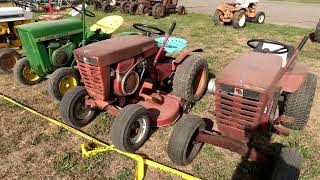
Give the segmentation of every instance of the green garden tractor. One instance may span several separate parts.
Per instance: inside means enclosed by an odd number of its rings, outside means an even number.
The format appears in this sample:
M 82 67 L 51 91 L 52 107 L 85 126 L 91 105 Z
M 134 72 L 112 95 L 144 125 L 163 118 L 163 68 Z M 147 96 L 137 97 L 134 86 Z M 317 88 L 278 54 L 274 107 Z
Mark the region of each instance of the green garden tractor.
M 66 19 L 51 21 L 44 21 L 18 26 L 16 27 L 23 45 L 26 57 L 21 58 L 14 67 L 14 75 L 17 81 L 25 85 L 33 85 L 40 82 L 43 78 L 49 78 L 48 91 L 51 96 L 57 100 L 61 100 L 62 96 L 70 89 L 79 85 L 81 79 L 76 66 L 72 52 L 83 45 L 107 39 L 111 37 L 111 33 L 115 31 L 123 22 L 123 18 L 120 16 L 109 16 L 102 19 L 97 22 L 90 28 L 85 27 L 85 20 L 84 16 L 94 17 L 95 15 L 91 12 L 85 9 L 85 5 L 83 4 L 82 8 L 72 8 L 82 14 L 82 18 L 81 19 L 74 17 Z

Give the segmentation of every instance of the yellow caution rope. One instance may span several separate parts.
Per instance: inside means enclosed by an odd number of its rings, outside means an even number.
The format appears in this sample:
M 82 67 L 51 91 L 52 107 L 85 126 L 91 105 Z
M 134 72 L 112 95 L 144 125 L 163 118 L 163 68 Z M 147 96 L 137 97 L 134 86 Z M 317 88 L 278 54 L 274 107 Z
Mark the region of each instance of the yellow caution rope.
M 91 136 L 90 136 L 83 132 L 59 121 L 46 116 L 20 103 L 0 93 L 0 98 L 1 98 L 34 114 L 51 122 L 52 123 L 64 128 L 71 132 L 84 138 L 88 140 L 92 143 L 98 144 L 104 147 L 99 148 L 92 148 L 87 144 L 83 144 L 81 148 L 82 150 L 82 156 L 85 157 L 89 157 L 97 154 L 100 153 L 108 151 L 113 151 L 131 158 L 137 161 L 136 173 L 135 178 L 137 180 L 141 180 L 143 179 L 145 174 L 144 169 L 144 165 L 148 165 L 149 166 L 172 174 L 188 180 L 200 180 L 200 179 L 180 171 L 174 169 L 151 160 L 145 159 L 141 156 L 140 155 L 123 152 L 117 149 L 112 145 L 110 145 L 99 140 Z

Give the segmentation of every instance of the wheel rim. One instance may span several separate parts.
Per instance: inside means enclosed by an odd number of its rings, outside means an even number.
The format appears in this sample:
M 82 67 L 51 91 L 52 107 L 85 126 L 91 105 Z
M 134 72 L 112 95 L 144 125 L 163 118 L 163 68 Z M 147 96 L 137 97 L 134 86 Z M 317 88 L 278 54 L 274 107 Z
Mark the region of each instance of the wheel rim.
M 25 66 L 23 69 L 23 76 L 26 80 L 31 81 L 36 81 L 40 79 L 40 78 L 34 71 L 33 72 L 29 66 Z
M 239 25 L 240 27 L 244 26 L 246 20 L 246 16 L 243 14 L 239 21 Z
M 76 100 L 74 111 L 74 115 L 76 118 L 76 120 L 81 122 L 83 121 L 87 121 L 91 116 L 92 118 L 92 114 L 96 113 L 95 112 L 93 109 L 89 108 L 88 109 L 85 105 L 85 96 L 80 97 L 77 101 Z
M 130 141 L 132 144 L 136 144 L 140 142 L 144 136 L 147 130 L 147 117 L 143 116 L 139 118 L 131 125 L 130 132 Z
M 260 23 L 264 22 L 265 16 L 261 15 L 258 19 L 259 24 Z
M 201 68 L 201 70 L 200 68 L 196 74 L 195 78 L 193 82 L 193 94 L 196 96 L 200 95 L 206 84 L 206 70 L 203 68 Z
M 61 80 L 59 83 L 59 92 L 63 95 L 69 90 L 77 86 L 78 84 L 77 80 L 74 76 L 70 75 L 67 76 L 62 79 Z
M 16 57 L 10 54 L 6 54 L 2 56 L 0 63 L 1 68 L 5 70 L 9 70 L 13 69 L 16 63 L 17 59 L 15 58 Z
M 162 7 L 158 7 L 156 13 L 157 11 L 157 16 L 160 17 L 164 16 L 164 9 Z

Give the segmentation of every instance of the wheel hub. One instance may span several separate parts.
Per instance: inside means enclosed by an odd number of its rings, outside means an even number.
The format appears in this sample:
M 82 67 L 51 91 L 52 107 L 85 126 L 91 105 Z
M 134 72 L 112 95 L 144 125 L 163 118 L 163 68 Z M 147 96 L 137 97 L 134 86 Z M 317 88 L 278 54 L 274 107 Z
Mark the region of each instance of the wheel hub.
M 142 117 L 138 119 L 132 124 L 131 129 L 130 137 L 130 141 L 134 144 L 138 143 L 143 137 L 147 129 L 146 128 L 147 124 L 146 122 L 146 118 L 144 117 Z
M 205 78 L 206 73 L 205 69 L 201 68 L 203 69 L 198 70 L 198 71 L 195 78 L 193 82 L 193 91 L 194 95 L 198 96 L 199 95 L 200 95 L 202 91 L 205 87 L 206 83 L 206 76 Z
M 76 78 L 70 75 L 67 76 L 62 79 L 61 80 L 59 84 L 59 92 L 62 94 L 64 94 L 69 90 L 77 86 L 78 84 Z
M 32 71 L 30 67 L 26 66 L 27 67 L 24 67 L 23 71 L 23 75 L 26 80 L 32 81 L 36 81 L 40 79 L 40 77 L 33 71 Z
M 4 70 L 9 70 L 13 69 L 16 63 L 17 59 L 13 56 L 9 54 L 6 54 L 1 58 L 0 63 L 1 68 L 6 69 Z

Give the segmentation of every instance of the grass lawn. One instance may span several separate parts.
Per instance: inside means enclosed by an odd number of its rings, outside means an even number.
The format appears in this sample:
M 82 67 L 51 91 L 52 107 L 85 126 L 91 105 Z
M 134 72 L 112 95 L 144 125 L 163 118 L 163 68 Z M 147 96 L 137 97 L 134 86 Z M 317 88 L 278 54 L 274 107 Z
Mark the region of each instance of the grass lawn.
M 34 116 L 23 110 L 0 99 L 0 125 L 1 129 L 0 136 L 0 179 L 42 179 L 51 177 L 69 179 L 115 179 L 120 180 L 133 179 L 135 171 L 135 162 L 127 158 L 111 152 L 101 154 L 88 159 L 81 159 L 80 145 L 84 140 L 44 120 Z M 173 14 L 165 18 L 156 20 L 151 17 L 143 17 L 123 15 L 125 22 L 116 33 L 128 31 L 135 31 L 132 27 L 132 23 L 144 23 L 154 25 L 168 31 L 171 21 L 177 21 L 177 27 L 172 35 L 187 39 L 192 47 L 200 47 L 204 49 L 202 56 L 208 61 L 211 74 L 217 74 L 234 58 L 242 53 L 252 51 L 246 44 L 247 40 L 254 38 L 265 38 L 297 45 L 304 36 L 313 30 L 308 29 L 268 24 L 261 25 L 253 24 L 248 24 L 246 28 L 240 30 L 236 30 L 229 26 L 214 27 L 210 16 L 190 13 L 184 16 L 180 16 Z M 242 160 L 239 155 L 226 150 L 206 145 L 192 164 L 185 167 L 178 167 L 171 163 L 167 155 L 167 143 L 172 127 L 158 129 L 138 152 L 145 155 L 151 159 L 181 170 L 203 179 L 264 179 L 271 171 L 272 167 L 265 167 L 261 164 Z M 306 128 L 299 132 L 294 132 L 288 137 L 273 136 L 273 141 L 295 148 L 304 156 L 305 160 L 300 179 L 320 179 L 320 123 L 318 119 L 320 115 L 320 96 L 318 87 L 310 119 Z M 61 119 L 58 109 L 59 105 L 51 100 L 47 92 L 47 82 L 43 81 L 39 84 L 29 87 L 16 83 L 12 75 L 0 74 L 0 92 L 20 101 L 47 115 L 57 119 Z M 107 114 L 101 113 L 93 122 L 82 130 L 109 143 L 109 135 L 111 119 Z M 320 44 L 314 44 L 308 43 L 299 59 L 309 65 L 311 72 L 320 75 Z M 213 102 L 215 96 L 207 95 L 192 109 L 194 113 L 208 118 L 207 104 Z M 179 179 L 174 176 L 148 167 L 145 179 Z M 109 13 L 96 12 L 96 18 L 86 18 L 89 26 Z M 112 14 L 121 14 L 117 11 Z
M 305 3 L 314 4 L 320 4 L 320 1 L 318 0 L 271 0 L 274 1 L 289 2 Z

